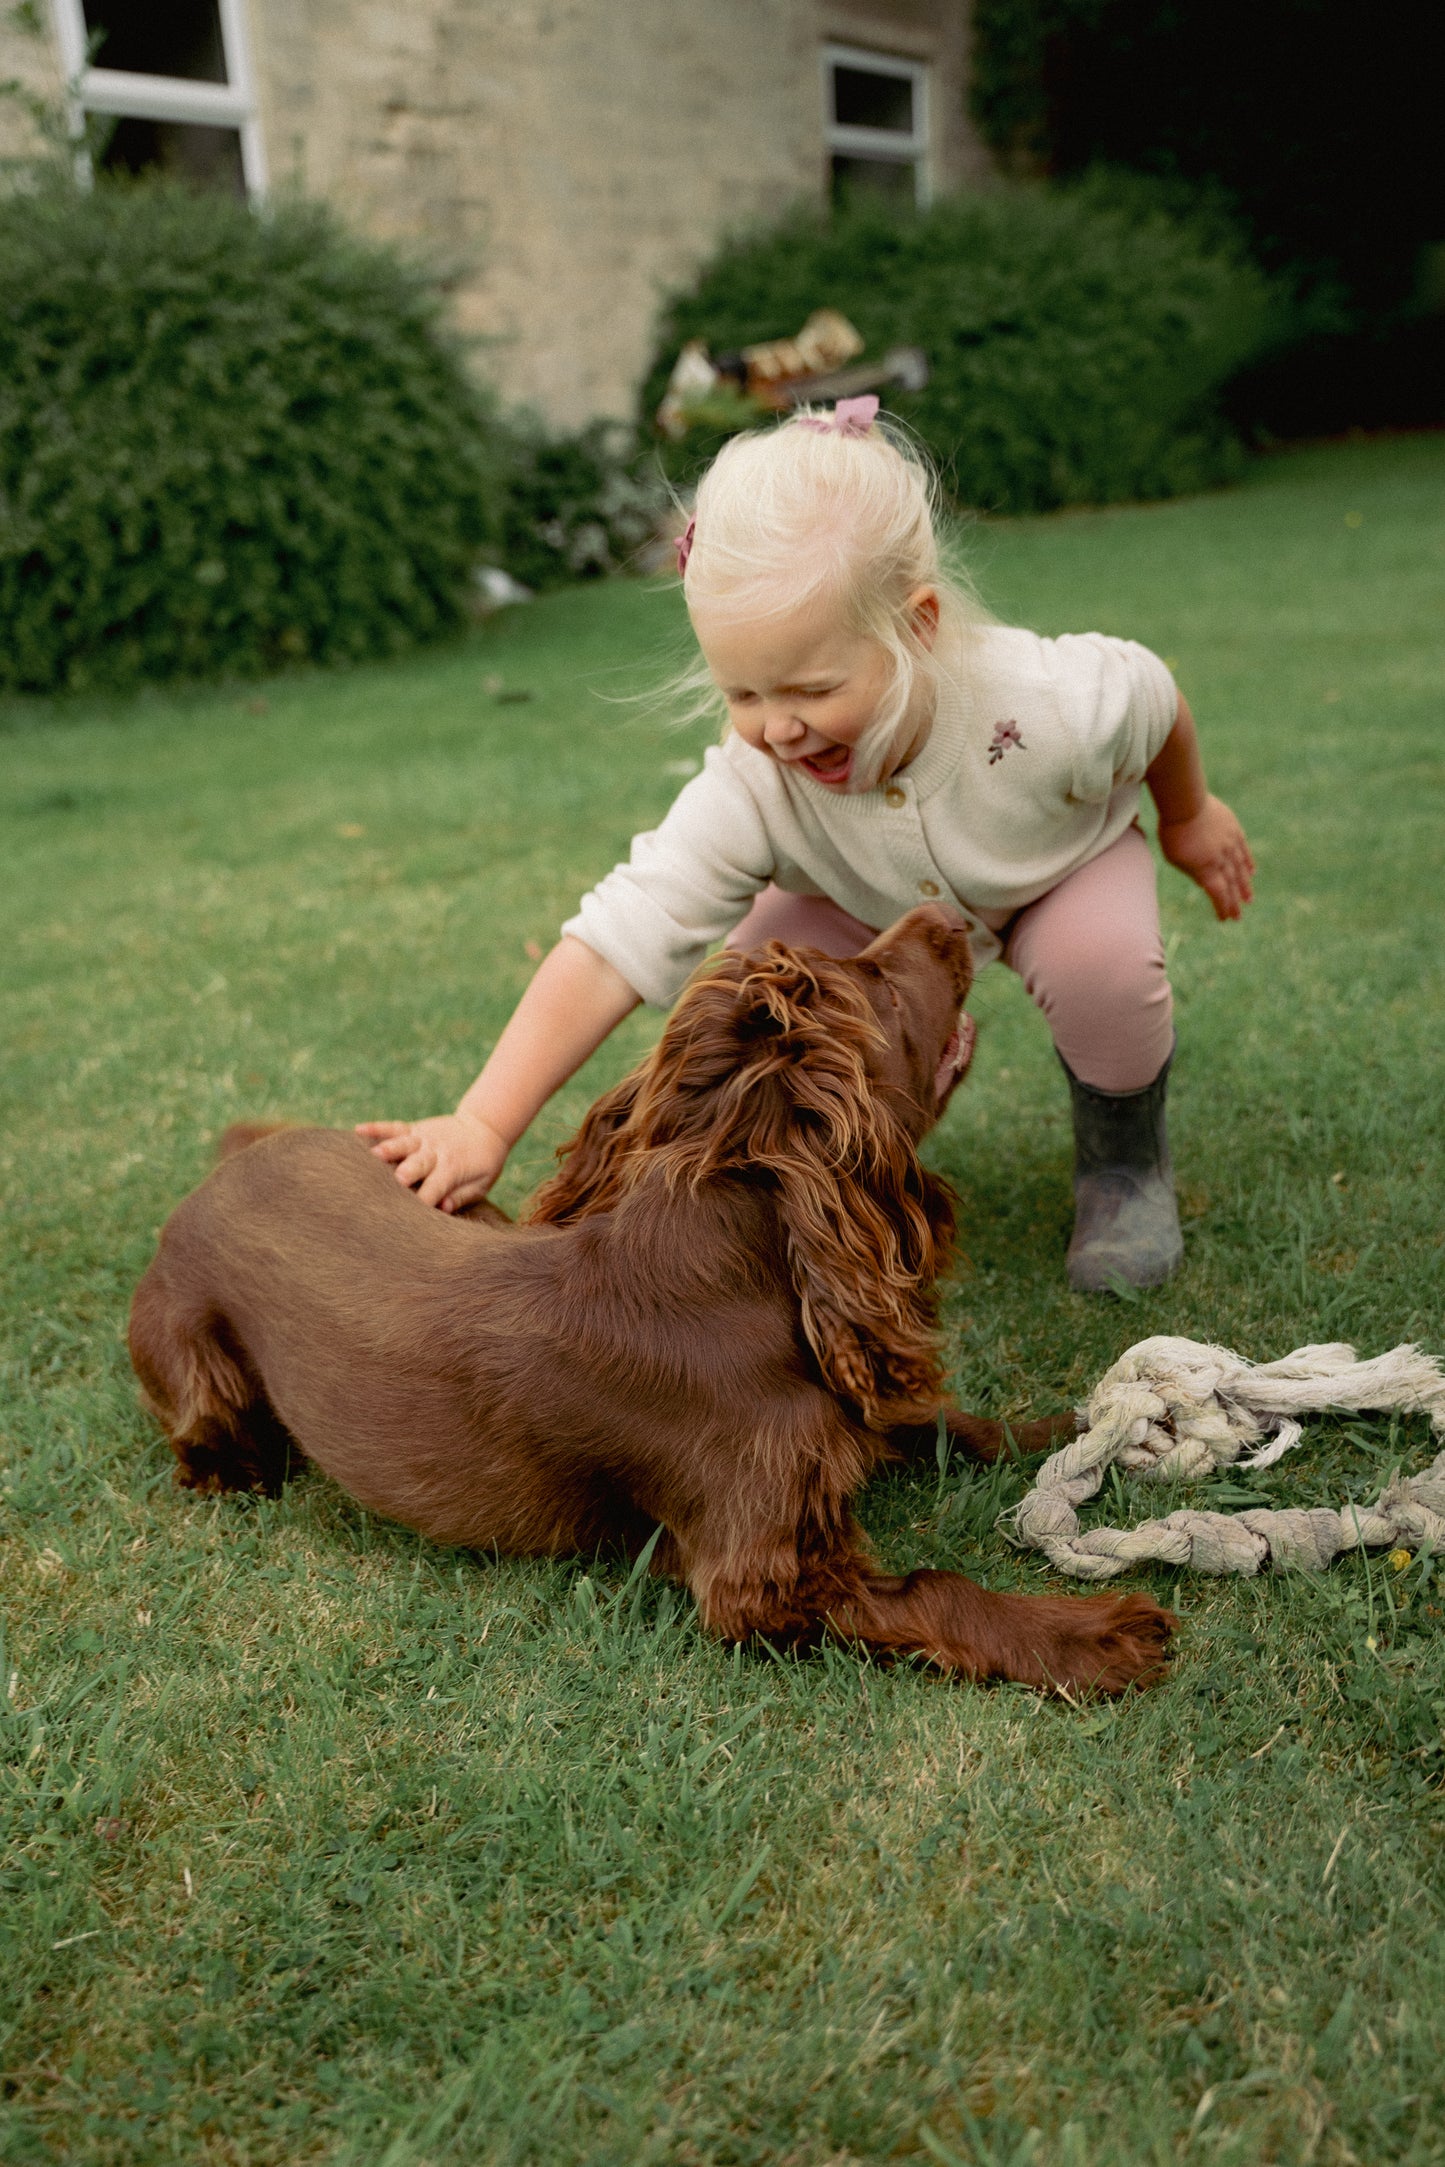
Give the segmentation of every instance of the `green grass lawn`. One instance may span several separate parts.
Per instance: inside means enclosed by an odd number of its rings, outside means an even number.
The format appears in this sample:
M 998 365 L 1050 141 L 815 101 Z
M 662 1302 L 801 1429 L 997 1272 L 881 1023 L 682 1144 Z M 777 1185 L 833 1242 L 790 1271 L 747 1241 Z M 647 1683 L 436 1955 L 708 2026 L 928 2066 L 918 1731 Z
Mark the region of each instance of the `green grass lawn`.
M 700 2163 L 1324 2163 L 1445 2160 L 1445 1641 L 1437 1563 L 1352 1559 L 1318 1580 L 1135 1580 L 1181 1612 L 1178 1662 L 1159 1691 L 1084 1711 L 834 1651 L 796 1662 L 707 1643 L 681 1595 L 597 1560 L 535 1565 L 446 1552 L 373 1520 L 312 1474 L 277 1501 L 200 1501 L 172 1490 L 168 1454 L 136 1410 L 121 1338 L 128 1297 L 167 1209 L 203 1174 L 217 1129 L 243 1114 L 337 1122 L 450 1107 L 575 898 L 666 805 L 701 743 L 620 702 L 675 651 L 683 621 L 664 585 L 575 590 L 493 621 L 463 645 L 385 669 L 117 705 L 9 708 L 0 734 L 5 1222 L 0 1459 L 5 1594 L 0 2157 L 7 2162 Z M 1061 1407 L 1132 1341 L 1162 1330 L 1224 1341 L 1261 1360 L 1313 1339 L 1445 1347 L 1441 1036 L 1445 438 L 1341 446 L 1261 463 L 1241 490 L 1184 503 L 979 527 L 969 545 L 992 606 L 1040 628 L 1134 634 L 1171 659 L 1200 721 L 1215 787 L 1240 810 L 1259 856 L 1258 903 L 1227 929 L 1180 877 L 1162 877 L 1180 1026 L 1174 1128 L 1189 1255 L 1176 1283 L 1127 1306 L 1070 1295 L 1061 1274 L 1069 1207 L 1066 1099 L 1041 1020 L 1002 970 L 983 978 L 974 1074 L 928 1151 L 961 1192 L 962 1264 L 945 1297 L 949 1356 L 964 1402 L 995 1412 Z M 927 1469 L 876 1484 L 865 1517 L 887 1561 L 962 1567 L 1001 1587 L 1059 1586 L 992 1529 L 1022 1481 Z M 1422 1423 L 1317 1422 L 1304 1449 L 1247 1483 L 1261 1501 L 1343 1502 L 1432 1454 Z M 634 1016 L 519 1148 L 499 1196 L 515 1204 L 594 1093 L 638 1057 L 658 1024 Z M 1106 1495 L 1106 1518 L 1168 1508 Z

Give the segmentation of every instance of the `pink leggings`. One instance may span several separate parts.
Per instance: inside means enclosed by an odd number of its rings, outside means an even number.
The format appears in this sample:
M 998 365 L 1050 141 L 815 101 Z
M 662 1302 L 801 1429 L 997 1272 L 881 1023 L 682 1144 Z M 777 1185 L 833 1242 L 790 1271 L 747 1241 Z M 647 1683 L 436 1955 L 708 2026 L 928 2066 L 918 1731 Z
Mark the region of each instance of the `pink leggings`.
M 1161 939 L 1154 865 L 1150 847 L 1139 828 L 1131 826 L 1114 844 L 997 928 L 1005 941 L 1003 961 L 1016 972 L 1048 1022 L 1057 1050 L 1077 1078 L 1101 1091 L 1127 1094 L 1150 1085 L 1168 1058 L 1173 1043 L 1172 1000 Z M 825 898 L 802 897 L 768 886 L 730 937 L 728 947 L 754 947 L 773 937 L 843 957 L 854 955 L 874 938 L 874 931 Z

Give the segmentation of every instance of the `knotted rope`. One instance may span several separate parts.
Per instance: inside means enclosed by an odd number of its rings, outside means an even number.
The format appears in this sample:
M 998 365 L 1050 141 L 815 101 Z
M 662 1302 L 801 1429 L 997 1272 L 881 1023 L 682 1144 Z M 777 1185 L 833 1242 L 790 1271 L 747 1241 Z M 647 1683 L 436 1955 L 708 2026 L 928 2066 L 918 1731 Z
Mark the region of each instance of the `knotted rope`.
M 1332 1410 L 1428 1412 L 1435 1432 L 1445 1439 L 1445 1376 L 1436 1362 L 1408 1343 L 1363 1363 L 1348 1344 L 1306 1346 L 1271 1364 L 1256 1366 L 1226 1349 L 1161 1335 L 1135 1345 L 1105 1374 L 1080 1416 L 1083 1433 L 1044 1462 L 1033 1490 L 999 1522 L 1018 1546 L 1042 1550 L 1057 1569 L 1076 1577 L 1099 1581 L 1151 1560 L 1216 1574 L 1286 1568 L 1320 1571 L 1345 1549 L 1388 1545 L 1411 1550 L 1428 1540 L 1445 1551 L 1445 1449 L 1425 1471 L 1409 1479 L 1393 1478 L 1372 1505 L 1341 1509 L 1247 1510 L 1237 1514 L 1182 1510 L 1132 1529 L 1079 1530 L 1078 1508 L 1096 1494 L 1112 1464 L 1150 1482 L 1199 1481 L 1228 1466 L 1268 1467 L 1301 1441 L 1300 1414 Z

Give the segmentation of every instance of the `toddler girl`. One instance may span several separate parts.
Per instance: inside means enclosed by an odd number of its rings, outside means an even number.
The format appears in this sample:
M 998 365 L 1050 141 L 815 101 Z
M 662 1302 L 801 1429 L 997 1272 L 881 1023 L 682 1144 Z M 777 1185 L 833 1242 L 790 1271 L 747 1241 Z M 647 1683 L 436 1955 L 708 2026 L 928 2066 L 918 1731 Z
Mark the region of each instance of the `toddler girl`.
M 361 1124 L 360 1132 L 424 1202 L 452 1211 L 484 1196 L 535 1113 L 640 1000 L 666 1007 L 714 941 L 749 947 L 774 937 L 846 957 L 919 901 L 936 899 L 970 930 L 977 966 L 1002 958 L 1044 1013 L 1068 1079 L 1074 1113 L 1076 1218 L 1067 1271 L 1079 1289 L 1162 1282 L 1182 1256 L 1163 1113 L 1173 1034 L 1151 853 L 1136 819 L 1142 781 L 1150 784 L 1164 856 L 1204 887 L 1219 918 L 1236 918 L 1251 895 L 1252 859 L 1238 819 L 1207 790 L 1192 718 L 1163 663 L 1136 643 L 1092 633 L 1051 639 L 989 622 L 941 565 L 931 478 L 908 444 L 878 424 L 871 397 L 732 439 L 705 475 L 679 556 L 691 624 L 730 727 L 656 830 L 636 837 L 629 858 L 591 890 L 534 976 L 481 1074 L 450 1117 Z

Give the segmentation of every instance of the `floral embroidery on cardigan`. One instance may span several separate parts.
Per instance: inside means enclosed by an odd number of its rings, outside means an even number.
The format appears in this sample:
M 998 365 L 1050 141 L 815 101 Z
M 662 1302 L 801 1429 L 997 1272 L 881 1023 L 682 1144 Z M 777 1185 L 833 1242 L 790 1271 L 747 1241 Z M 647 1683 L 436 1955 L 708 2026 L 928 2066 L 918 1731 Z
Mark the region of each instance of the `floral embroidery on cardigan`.
M 1010 720 L 995 727 L 988 754 L 988 764 L 992 765 L 1000 761 L 1011 746 L 1016 746 L 1021 750 L 1027 750 L 1016 721 Z

